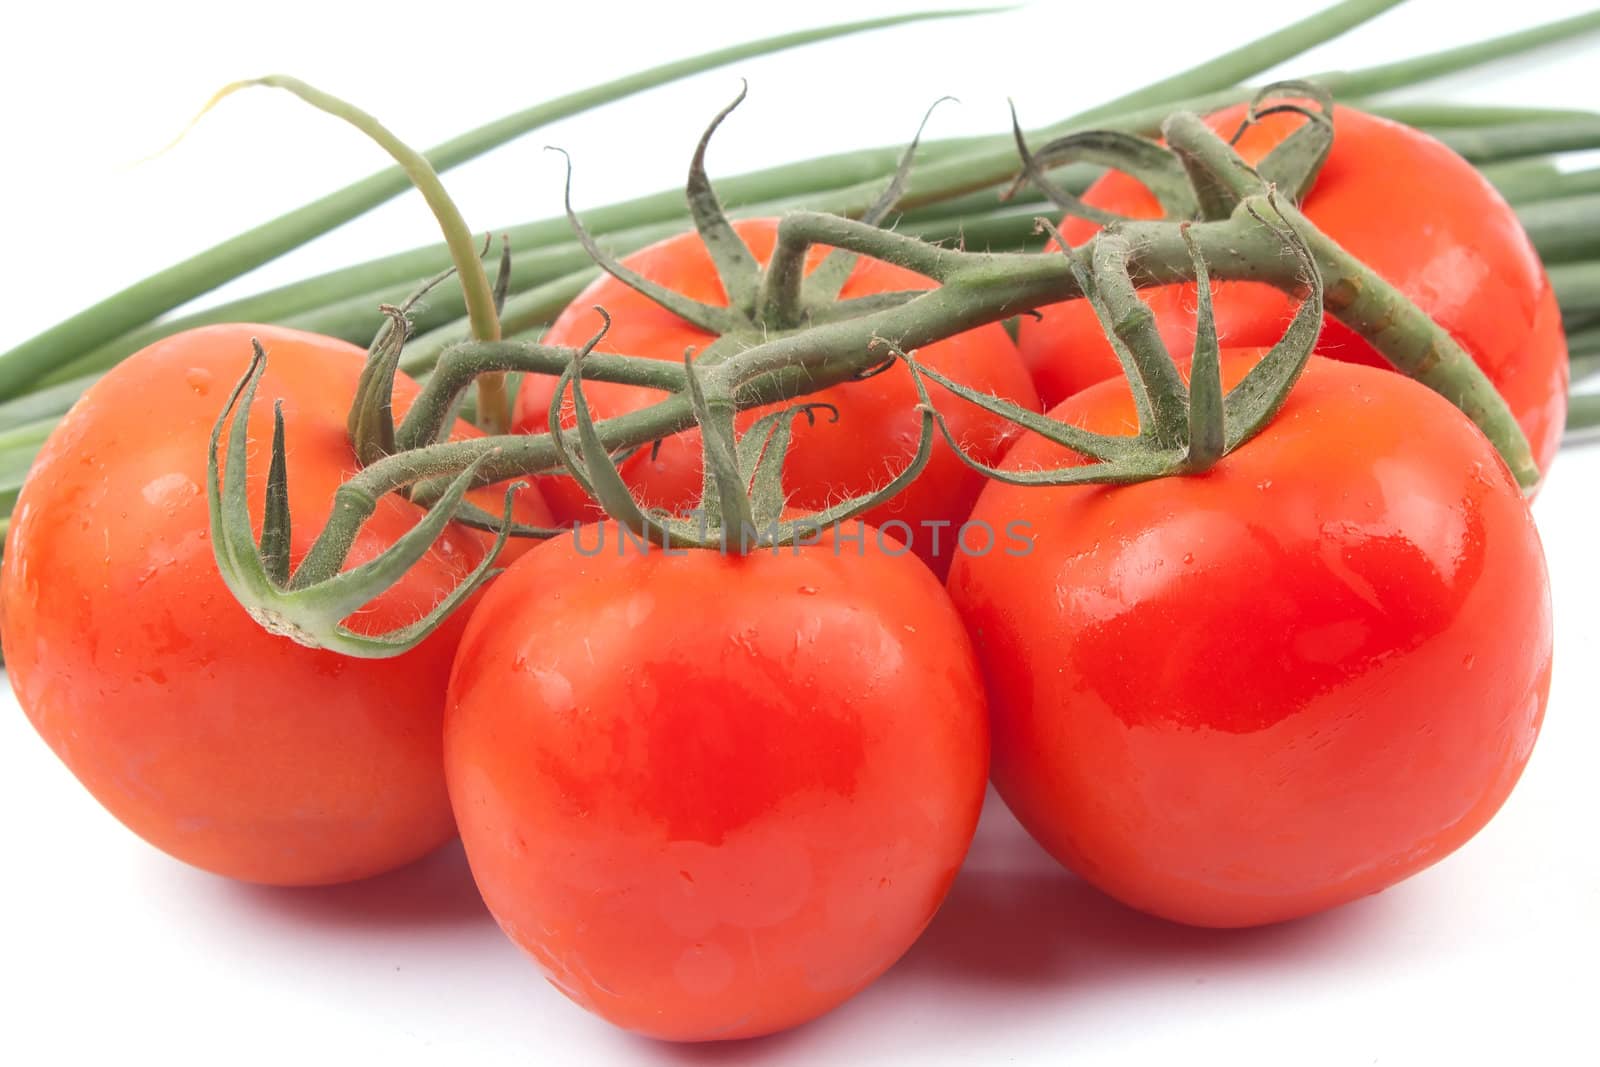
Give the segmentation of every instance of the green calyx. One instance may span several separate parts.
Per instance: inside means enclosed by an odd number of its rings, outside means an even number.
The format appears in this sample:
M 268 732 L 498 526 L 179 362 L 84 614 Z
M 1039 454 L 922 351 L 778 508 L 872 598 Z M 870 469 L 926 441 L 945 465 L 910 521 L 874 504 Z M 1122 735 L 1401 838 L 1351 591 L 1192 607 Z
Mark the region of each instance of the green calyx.
M 599 268 L 677 316 L 716 338 L 733 338 L 748 342 L 824 322 L 865 314 L 909 301 L 916 292 L 886 293 L 853 300 L 840 300 L 840 293 L 856 265 L 857 255 L 841 250 L 831 251 L 813 271 L 805 271 L 806 261 L 775 257 L 764 269 L 729 219 L 704 165 L 709 144 L 720 125 L 747 97 L 747 85 L 729 105 L 717 114 L 701 136 L 692 157 L 684 191 L 694 229 L 710 255 L 728 302 L 725 306 L 696 300 L 642 276 L 607 253 L 586 228 L 571 206 L 572 167 L 568 158 L 564 208 L 577 240 Z M 942 100 L 931 106 L 914 138 L 901 155 L 897 169 L 877 199 L 858 217 L 863 224 L 878 226 L 888 217 L 904 194 L 913 160 L 929 116 Z
M 637 535 L 663 547 L 712 549 L 736 555 L 814 542 L 823 530 L 866 512 L 898 494 L 923 471 L 932 453 L 934 410 L 920 379 L 916 383 L 922 420 L 917 449 L 905 467 L 882 488 L 840 502 L 813 514 L 790 517 L 781 475 L 796 417 L 814 424 L 819 410 L 837 419 L 837 410 L 825 403 L 801 403 L 759 417 L 742 432 L 737 429 L 738 387 L 725 374 L 697 369 L 692 352 L 686 353 L 682 365 L 684 388 L 701 434 L 704 483 L 700 503 L 684 513 L 672 514 L 644 507 L 635 499 L 600 436 L 583 392 L 585 362 L 610 325 L 610 315 L 596 307 L 606 326 L 573 356 L 571 364 L 558 378 L 548 417 L 557 453 L 567 472 L 617 521 Z M 572 392 L 575 431 L 560 427 L 567 388 Z M 876 373 L 887 361 L 862 373 Z
M 290 566 L 291 525 L 284 426 L 280 404 L 276 409 L 260 539 L 252 530 L 247 487 L 248 418 L 268 357 L 257 341 L 249 366 L 214 426 L 209 445 L 207 487 L 214 555 L 225 584 L 244 608 L 264 629 L 308 647 L 325 649 L 364 659 L 395 656 L 417 645 L 494 573 L 491 568 L 508 535 L 514 486 L 507 491 L 502 529 L 482 560 L 453 591 L 420 618 L 379 636 L 360 633 L 344 625 L 346 618 L 395 583 L 421 559 L 450 522 L 481 463 L 473 463 L 453 479 L 448 490 L 412 529 L 374 559 L 344 571 L 315 562 L 309 554 L 297 569 Z M 228 438 L 225 463 L 219 480 L 219 449 L 225 430 Z
M 1307 80 L 1274 82 L 1262 88 L 1248 101 L 1246 115 L 1227 143 L 1221 142 L 1195 114 L 1178 110 L 1162 124 L 1166 143 L 1139 134 L 1114 130 L 1076 131 L 1031 150 L 1013 109 L 1013 135 L 1023 167 L 1006 195 L 1013 196 L 1023 185 L 1031 184 L 1066 213 L 1105 226 L 1137 220 L 1088 204 L 1050 178 L 1051 169 L 1072 164 L 1092 163 L 1125 173 L 1139 180 L 1159 202 L 1166 220 L 1227 219 L 1244 197 L 1271 189 L 1297 203 L 1310 190 L 1333 145 L 1332 95 L 1326 88 Z M 1302 115 L 1306 120 L 1252 167 L 1231 150 L 1251 127 L 1269 116 L 1287 113 Z M 1183 133 L 1174 139 L 1171 132 L 1175 123 Z
M 1313 351 L 1321 325 L 1322 282 L 1307 245 L 1275 212 L 1275 199 L 1267 197 L 1274 218 L 1249 201 L 1241 209 L 1271 231 L 1298 264 L 1304 287 L 1302 302 L 1279 343 L 1230 390 L 1224 392 L 1208 270 L 1187 222 L 1178 227 L 1193 263 L 1199 297 L 1196 335 L 1189 380 L 1185 383 L 1129 273 L 1132 244 L 1114 230 L 1074 253 L 1058 239 L 1073 273 L 1116 352 L 1133 395 L 1139 428 L 1134 436 L 1101 434 L 1056 421 L 964 386 L 903 356 L 917 378 L 928 377 L 959 397 L 1003 417 L 1090 460 L 1049 469 L 1009 471 L 976 462 L 961 449 L 940 413 L 933 416 L 955 454 L 990 478 L 1018 485 L 1128 484 L 1165 477 L 1200 474 L 1264 429 L 1286 398 Z

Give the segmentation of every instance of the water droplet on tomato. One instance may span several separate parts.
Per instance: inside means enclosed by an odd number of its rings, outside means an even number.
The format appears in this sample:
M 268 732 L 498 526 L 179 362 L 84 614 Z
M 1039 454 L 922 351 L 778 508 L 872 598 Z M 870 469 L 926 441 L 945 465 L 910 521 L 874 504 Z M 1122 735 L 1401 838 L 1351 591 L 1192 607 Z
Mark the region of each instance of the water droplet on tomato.
M 797 591 L 803 595 L 815 595 L 820 591 L 817 587 L 809 585 L 801 585 Z
M 191 368 L 185 372 L 185 380 L 197 395 L 204 396 L 208 394 L 213 382 L 213 375 L 208 371 L 201 368 Z
M 1187 552 L 1182 556 L 1182 561 L 1185 565 L 1194 563 L 1194 554 L 1191 552 Z
M 1472 670 L 1475 664 L 1476 658 L 1475 654 L 1467 654 L 1462 661 L 1462 666 L 1464 670 Z

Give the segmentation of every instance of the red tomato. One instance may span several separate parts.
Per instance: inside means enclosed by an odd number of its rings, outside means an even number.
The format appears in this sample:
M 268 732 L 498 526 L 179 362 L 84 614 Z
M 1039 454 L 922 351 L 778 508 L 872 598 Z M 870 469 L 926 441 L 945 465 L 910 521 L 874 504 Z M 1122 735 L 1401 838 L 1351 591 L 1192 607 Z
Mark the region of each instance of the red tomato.
M 454 834 L 442 772 L 441 725 L 448 668 L 465 619 L 460 614 L 412 651 L 389 661 L 365 661 L 309 649 L 263 631 L 227 592 L 215 565 L 208 530 L 205 452 L 213 424 L 250 357 L 250 337 L 260 337 L 270 357 L 249 429 L 254 442 L 250 497 L 259 523 L 274 398 L 283 398 L 294 534 L 292 556 L 297 561 L 326 520 L 337 486 L 356 469 L 344 419 L 364 358 L 360 349 L 329 338 L 270 326 L 224 325 L 197 329 L 163 340 L 120 364 L 83 396 L 46 443 L 18 500 L 0 575 L 0 621 L 8 673 L 24 711 L 47 743 L 110 812 L 149 842 L 191 864 L 229 877 L 274 884 L 330 883 L 371 875 L 420 857 Z M 409 622 L 453 588 L 483 556 L 485 537 L 453 526 L 399 584 L 348 621 L 352 628 L 374 634 Z M 383 499 L 353 546 L 351 565 L 370 559 L 417 522 L 420 509 L 394 496 Z M 416 384 L 401 378 L 394 399 L 403 409 L 415 397 Z M 526 522 L 548 517 L 531 496 L 522 509 Z
M 988 749 L 982 685 L 968 638 L 937 580 L 908 553 L 866 528 L 864 545 L 843 541 L 730 557 L 708 550 L 618 550 L 617 527 L 607 523 L 539 546 L 499 578 L 468 625 L 451 679 L 444 748 L 450 790 L 472 870 L 492 914 L 565 995 L 615 1024 L 656 1037 L 691 1040 L 758 1036 L 806 1021 L 839 1004 L 891 966 L 932 918 L 969 846 L 983 799 Z
M 1329 158 L 1302 204 L 1303 212 L 1318 228 L 1398 288 L 1461 343 L 1506 400 L 1527 437 L 1540 470 L 1546 472 L 1560 444 L 1566 411 L 1568 360 L 1558 305 L 1536 252 L 1512 210 L 1476 169 L 1441 143 L 1418 130 L 1342 106 L 1334 111 L 1335 140 Z M 1018 345 L 1047 407 L 1121 371 L 1087 301 L 1049 306 L 1040 321 L 1022 319 Z M 1235 346 L 1271 345 L 1278 339 L 1292 314 L 1287 296 L 1258 282 L 1217 283 L 1213 302 L 1222 343 Z M 1190 285 L 1147 289 L 1146 298 L 1171 349 L 1186 354 L 1193 345 L 1195 289 Z M 1160 206 L 1139 181 L 1115 172 L 1095 184 L 1083 198 L 1092 205 L 1137 218 L 1159 218 Z M 1367 343 L 1329 315 L 1317 348 L 1319 354 L 1346 361 L 1389 367 Z M 1244 135 L 1237 148 L 1248 161 L 1257 161 L 1305 119 L 1291 113 L 1267 117 Z M 1213 115 L 1207 122 L 1216 130 L 1231 136 L 1245 113 L 1241 105 Z M 1062 236 L 1076 246 L 1098 229 L 1084 219 L 1068 218 L 1062 224 Z
M 783 481 L 794 507 L 814 510 L 880 486 L 901 469 L 916 447 L 920 426 L 915 388 L 906 368 L 897 365 L 869 380 L 836 386 L 801 399 L 833 404 L 840 414 L 836 423 L 821 414 L 816 426 L 796 425 Z M 580 346 L 600 328 L 594 305 L 606 308 L 615 322 L 598 350 L 681 362 L 686 349 L 703 350 L 715 339 L 610 276 L 599 278 L 560 315 L 543 340 L 551 344 Z M 956 530 L 966 517 L 984 481 L 939 440 L 925 471 L 907 490 L 863 517 L 875 526 L 896 520 L 909 524 L 912 548 L 943 574 Z M 1037 410 L 1038 399 L 1012 342 L 997 323 L 922 348 L 920 360 L 960 382 Z M 654 457 L 643 449 L 622 465 L 622 475 L 646 503 L 678 511 L 694 505 L 701 492 L 701 444 L 697 431 L 663 440 Z M 697 234 L 691 232 L 648 247 L 623 261 L 636 272 L 695 299 L 723 305 L 727 301 L 709 255 Z M 976 459 L 997 462 L 1012 438 L 1011 424 L 954 398 L 930 383 L 955 435 Z M 840 294 L 846 299 L 878 293 L 932 288 L 930 279 L 881 261 L 862 259 Z M 586 382 L 586 397 L 596 418 L 625 414 L 660 400 L 662 393 L 634 386 Z M 570 478 L 553 476 L 539 482 L 556 515 L 564 522 L 595 519 L 600 513 Z M 522 432 L 545 432 L 554 379 L 528 380 L 521 391 L 514 428 Z M 736 228 L 761 264 L 770 258 L 776 238 L 777 219 L 737 222 Z M 740 427 L 749 426 L 763 411 L 744 413 Z
M 1119 487 L 1020 488 L 991 482 L 973 519 L 1025 521 L 1033 537 L 1030 554 L 956 557 L 949 584 L 984 666 L 991 706 L 996 786 L 1023 824 L 1057 859 L 1115 898 L 1152 914 L 1204 926 L 1245 926 L 1298 917 L 1373 893 L 1441 859 L 1476 833 L 1505 801 L 1533 746 L 1549 690 L 1552 641 L 1548 582 L 1539 539 L 1517 486 L 1487 441 L 1448 401 L 1407 378 L 1361 366 L 1314 358 L 1274 423 L 1207 473 Z M 1134 412 L 1126 387 L 1106 382 L 1062 403 L 1052 417 L 1103 432 L 1125 432 Z M 1004 461 L 1013 470 L 1058 466 L 1071 454 L 1030 435 Z

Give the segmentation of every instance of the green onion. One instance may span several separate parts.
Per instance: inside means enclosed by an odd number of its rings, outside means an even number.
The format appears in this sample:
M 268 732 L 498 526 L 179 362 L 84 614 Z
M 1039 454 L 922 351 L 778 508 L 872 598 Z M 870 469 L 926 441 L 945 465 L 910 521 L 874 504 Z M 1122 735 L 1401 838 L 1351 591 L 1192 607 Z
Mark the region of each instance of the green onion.
M 398 167 L 391 167 L 257 227 L 152 276 L 96 304 L 0 356 L 0 396 L 10 397 L 61 361 L 61 354 L 86 352 L 315 238 L 410 189 L 410 182 Z M 654 87 L 733 62 L 835 37 L 922 20 L 964 16 L 983 12 L 967 9 L 885 17 L 782 35 L 718 50 L 639 72 L 520 111 L 450 140 L 425 154 L 434 168 L 440 172 L 474 158 L 529 131 Z

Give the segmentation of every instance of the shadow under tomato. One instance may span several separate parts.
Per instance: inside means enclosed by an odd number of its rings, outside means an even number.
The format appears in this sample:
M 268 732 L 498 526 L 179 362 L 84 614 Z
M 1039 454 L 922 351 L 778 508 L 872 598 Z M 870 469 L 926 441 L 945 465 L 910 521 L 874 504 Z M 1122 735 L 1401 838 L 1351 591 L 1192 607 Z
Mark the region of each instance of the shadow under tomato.
M 329 926 L 356 933 L 473 924 L 494 924 L 478 892 L 459 841 L 452 841 L 429 855 L 395 871 L 354 882 L 325 887 L 284 888 L 234 883 L 223 883 L 240 906 L 268 913 L 274 918 L 312 926 Z
M 1098 1027 L 1108 1001 L 1158 1003 L 1186 988 L 1243 977 L 1256 979 L 1349 967 L 1351 959 L 1393 939 L 1411 911 L 1405 893 L 1387 893 L 1306 919 L 1253 929 L 1213 930 L 1178 925 L 1124 907 L 1062 868 L 1039 847 L 991 793 L 974 845 L 942 908 L 917 943 L 885 976 L 842 1006 L 816 1020 L 776 1035 L 742 1041 L 676 1044 L 626 1037 L 629 1061 L 702 1067 L 814 1062 L 810 1050 L 851 1045 L 870 1063 L 872 1049 L 882 1044 L 885 1055 L 910 1027 L 923 1042 L 941 1027 L 938 1003 L 962 1003 L 954 1025 L 969 1027 L 971 1014 L 991 1006 L 995 1020 L 1046 1010 L 1064 1045 L 1071 1045 L 1070 1031 Z
M 1274 969 L 1311 970 L 1340 961 L 1356 946 L 1377 944 L 1390 936 L 1407 912 L 1400 894 L 1382 894 L 1319 915 L 1263 927 L 1221 930 L 1191 927 L 1152 917 L 1121 905 L 1061 867 L 1033 841 L 992 795 L 973 852 L 927 932 L 880 984 L 933 982 L 969 986 L 1061 988 L 1063 1009 L 1070 1010 L 1076 988 L 1102 993 L 1120 986 L 1166 984 L 1181 975 L 1225 977 L 1236 970 L 1270 974 Z

